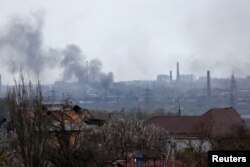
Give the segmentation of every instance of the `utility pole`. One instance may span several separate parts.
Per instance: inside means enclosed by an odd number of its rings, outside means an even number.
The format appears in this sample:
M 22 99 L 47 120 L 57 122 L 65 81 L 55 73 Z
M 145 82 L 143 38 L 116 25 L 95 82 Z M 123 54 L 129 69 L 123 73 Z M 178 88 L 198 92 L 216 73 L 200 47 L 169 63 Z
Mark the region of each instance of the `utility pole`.
M 178 105 L 178 113 L 180 117 L 181 115 L 181 111 L 180 104 L 179 100 L 177 101 Z
M 168 165 L 168 162 L 170 155 L 171 157 L 172 162 L 171 167 L 175 167 L 175 152 L 176 144 L 173 138 L 171 137 L 168 141 L 168 147 L 169 145 L 168 149 L 169 147 L 168 151 L 165 161 L 165 167 L 169 166 Z

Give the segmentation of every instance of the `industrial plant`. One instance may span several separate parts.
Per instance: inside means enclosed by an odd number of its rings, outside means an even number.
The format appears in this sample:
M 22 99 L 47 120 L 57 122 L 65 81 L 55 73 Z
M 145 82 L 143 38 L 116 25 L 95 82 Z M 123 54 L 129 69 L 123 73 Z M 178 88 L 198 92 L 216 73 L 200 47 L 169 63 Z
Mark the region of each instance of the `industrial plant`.
M 118 111 L 151 111 L 160 110 L 178 113 L 184 115 L 197 115 L 202 113 L 211 108 L 226 107 L 234 107 L 243 117 L 248 115 L 248 109 L 250 106 L 250 77 L 242 78 L 238 78 L 233 73 L 227 78 L 214 78 L 209 70 L 200 77 L 195 77 L 195 75 L 191 74 L 182 73 L 180 69 L 180 63 L 176 62 L 176 77 L 173 76 L 173 70 L 169 70 L 169 72 L 157 75 L 155 80 L 138 80 L 114 82 L 112 73 L 106 75 L 95 72 L 89 66 L 87 61 L 86 63 L 86 67 L 83 73 L 79 72 L 77 74 L 81 75 L 76 82 L 57 81 L 51 85 L 42 85 L 45 101 L 54 103 L 58 102 L 67 96 L 71 98 L 75 103 L 82 107 L 95 110 Z M 7 86 L 1 86 L 1 95 L 3 96 Z

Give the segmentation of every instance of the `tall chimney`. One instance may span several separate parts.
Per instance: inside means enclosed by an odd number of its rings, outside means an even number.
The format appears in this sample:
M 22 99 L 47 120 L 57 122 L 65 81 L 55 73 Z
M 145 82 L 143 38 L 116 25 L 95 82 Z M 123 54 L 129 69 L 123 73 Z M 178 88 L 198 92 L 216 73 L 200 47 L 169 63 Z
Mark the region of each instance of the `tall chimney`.
M 177 73 L 176 80 L 179 81 L 180 79 L 179 66 L 179 62 L 177 62 Z
M 210 97 L 211 95 L 211 85 L 210 76 L 210 72 L 208 69 L 207 74 L 207 97 Z
M 86 79 L 85 77 L 86 81 L 85 80 L 86 84 L 88 84 L 89 70 L 88 60 L 87 62 L 86 60 L 86 77 L 85 75 Z
M 88 69 L 89 71 L 88 67 L 89 69 L 88 61 L 86 61 L 86 68 L 85 73 L 82 74 L 84 74 L 83 78 L 83 82 L 82 80 L 83 84 L 83 97 L 86 97 L 87 96 L 88 82 L 88 76 L 89 78 L 88 73 L 89 73 Z
M 173 80 L 172 75 L 172 70 L 170 70 L 170 82 L 174 81 Z
M 235 95 L 236 91 L 236 83 L 233 71 L 232 73 L 231 80 L 231 90 L 230 95 L 231 93 L 230 98 L 231 107 L 235 107 L 235 97 L 236 93 Z

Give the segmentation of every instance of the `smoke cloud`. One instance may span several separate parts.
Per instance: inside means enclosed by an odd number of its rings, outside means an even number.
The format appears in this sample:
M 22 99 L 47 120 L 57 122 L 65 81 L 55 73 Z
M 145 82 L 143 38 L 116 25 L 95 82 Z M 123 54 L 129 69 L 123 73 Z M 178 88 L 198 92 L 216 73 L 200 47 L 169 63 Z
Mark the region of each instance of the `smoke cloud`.
M 114 77 L 113 78 L 113 74 L 114 73 L 110 72 L 108 74 L 101 72 L 102 66 L 102 64 L 100 60 L 96 59 L 92 60 L 91 60 L 89 64 L 89 71 L 88 75 L 89 83 L 91 84 L 95 84 L 96 86 L 100 85 L 104 88 L 108 88 L 113 81 Z
M 48 70 L 58 69 L 58 71 L 62 70 L 61 80 L 67 82 L 77 82 L 82 84 L 83 82 L 87 83 L 103 88 L 108 88 L 113 81 L 113 74 L 111 73 L 105 74 L 107 73 L 102 72 L 102 64 L 100 60 L 96 59 L 90 61 L 89 66 L 89 71 L 86 63 L 86 59 L 79 47 L 73 44 L 68 45 L 65 49 L 46 48 L 43 43 L 43 36 L 42 32 L 44 20 L 42 15 L 38 14 L 34 14 L 29 18 L 13 17 L 3 31 L 0 32 L 0 48 L 1 58 L 3 61 L 2 65 L 8 69 L 8 72 L 13 74 L 18 73 L 21 68 L 27 71 L 33 75 L 38 77 L 39 75 L 44 73 L 45 69 Z
M 187 46 L 193 51 L 192 55 L 187 58 L 187 64 L 190 64 L 190 72 L 199 72 L 204 71 L 208 69 L 212 70 L 217 76 L 221 77 L 226 75 L 229 76 L 233 70 L 237 76 L 242 76 L 249 75 L 249 58 L 250 52 L 249 47 L 250 25 L 249 18 L 250 14 L 249 9 L 250 1 L 240 1 L 230 0 L 226 1 L 208 1 L 203 11 L 198 11 L 195 16 L 192 12 L 192 17 L 189 17 L 188 21 L 186 25 L 186 29 L 187 33 L 186 38 L 188 41 Z
M 63 75 L 63 80 L 73 80 L 77 79 L 77 81 L 81 81 L 83 79 L 85 70 L 83 64 L 84 66 L 84 58 L 81 51 L 79 47 L 75 45 L 68 45 L 66 49 L 63 52 L 64 57 L 62 61 L 61 62 L 61 66 L 64 70 Z
M 41 30 L 43 21 L 42 17 L 34 16 L 35 23 L 31 24 L 24 20 L 18 17 L 12 18 L 9 24 L 6 28 L 4 32 L 1 33 L 0 42 L 0 48 L 6 61 L 8 69 L 11 73 L 17 72 L 18 68 L 21 66 L 28 69 L 34 73 L 34 74 L 38 75 L 44 66 L 45 62 L 43 57 L 45 57 L 42 48 L 42 37 Z

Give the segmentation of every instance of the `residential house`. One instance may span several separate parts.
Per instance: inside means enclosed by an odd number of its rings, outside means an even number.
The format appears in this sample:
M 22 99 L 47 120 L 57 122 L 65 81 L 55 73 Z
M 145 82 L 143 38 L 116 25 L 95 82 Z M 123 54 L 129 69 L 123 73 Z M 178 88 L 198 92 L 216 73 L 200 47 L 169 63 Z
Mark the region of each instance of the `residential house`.
M 69 145 L 75 146 L 77 144 L 79 135 L 84 129 L 98 126 L 102 126 L 104 124 L 104 120 L 94 118 L 94 117 L 90 112 L 88 109 L 83 109 L 78 106 L 74 106 L 62 104 L 58 103 L 60 104 L 43 104 L 41 113 L 37 113 L 35 112 L 31 109 L 27 112 L 28 114 L 28 118 L 32 121 L 36 120 L 36 122 L 39 115 L 42 119 L 42 121 L 47 121 L 47 129 L 50 135 L 49 141 L 48 142 L 54 147 L 60 147 L 60 143 L 63 139 L 64 140 L 69 143 Z M 14 128 L 11 122 L 9 123 L 9 127 L 8 129 L 10 134 L 14 134 L 13 133 Z M 11 135 L 11 138 L 15 138 L 15 136 Z
M 202 150 L 207 151 L 211 148 L 211 144 L 210 139 L 227 135 L 231 133 L 234 128 L 241 127 L 245 127 L 247 126 L 244 120 L 240 116 L 234 108 L 215 108 L 211 109 L 202 115 L 198 116 L 156 116 L 145 122 L 145 125 L 154 124 L 164 128 L 168 131 L 170 136 L 169 141 L 170 142 L 174 143 L 174 145 L 177 150 L 181 150 L 186 148 L 195 147 L 200 147 Z

